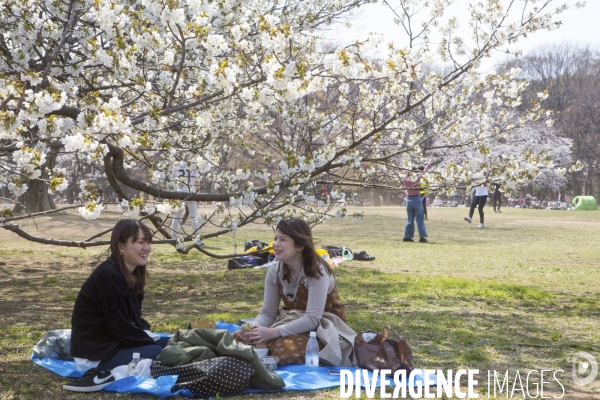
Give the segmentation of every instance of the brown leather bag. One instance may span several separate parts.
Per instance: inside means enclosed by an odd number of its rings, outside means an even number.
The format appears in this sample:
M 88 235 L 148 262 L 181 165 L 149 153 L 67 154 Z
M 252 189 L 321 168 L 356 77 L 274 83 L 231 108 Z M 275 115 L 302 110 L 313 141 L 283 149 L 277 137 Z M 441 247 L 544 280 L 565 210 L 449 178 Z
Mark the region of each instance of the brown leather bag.
M 405 338 L 400 336 L 394 329 L 388 326 L 384 328 L 382 333 L 377 333 L 371 330 L 367 330 L 362 332 L 356 336 L 354 347 L 359 367 L 371 370 L 380 369 L 390 369 L 393 374 L 396 370 L 403 369 L 407 371 L 407 377 L 414 369 L 412 362 L 412 352 Z M 396 336 L 396 340 L 388 338 L 388 329 L 392 331 Z

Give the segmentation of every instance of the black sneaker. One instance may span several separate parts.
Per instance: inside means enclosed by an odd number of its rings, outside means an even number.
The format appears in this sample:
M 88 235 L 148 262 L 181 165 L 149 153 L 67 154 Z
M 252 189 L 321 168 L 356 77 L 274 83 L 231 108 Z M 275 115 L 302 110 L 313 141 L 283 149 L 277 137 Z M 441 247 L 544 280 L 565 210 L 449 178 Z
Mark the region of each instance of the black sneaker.
M 354 253 L 354 260 L 363 261 L 371 261 L 375 260 L 375 257 L 370 255 L 365 252 L 367 251 L 361 251 L 357 253 Z
M 403 242 L 414 242 L 414 239 L 410 238 L 403 238 Z
M 93 392 L 102 390 L 106 386 L 115 381 L 115 379 L 110 370 L 108 371 L 101 371 L 96 368 L 93 368 L 85 372 L 81 379 L 74 380 L 68 384 L 62 386 L 64 390 L 79 392 Z
M 428 240 L 424 237 L 420 237 L 419 242 L 422 243 L 428 243 Z

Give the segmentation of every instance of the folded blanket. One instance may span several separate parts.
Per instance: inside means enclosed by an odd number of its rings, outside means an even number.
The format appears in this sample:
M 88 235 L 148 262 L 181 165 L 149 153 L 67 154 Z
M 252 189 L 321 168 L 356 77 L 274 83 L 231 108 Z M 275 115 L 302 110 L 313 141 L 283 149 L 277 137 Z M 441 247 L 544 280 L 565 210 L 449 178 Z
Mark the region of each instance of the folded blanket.
M 226 329 L 186 329 L 177 331 L 156 359 L 171 366 L 181 366 L 221 356 L 239 356 L 250 362 L 254 370 L 254 374 L 250 381 L 250 388 L 266 390 L 279 390 L 285 386 L 283 379 L 275 373 L 266 369 L 258 356 L 250 347 L 239 348 L 233 337 Z

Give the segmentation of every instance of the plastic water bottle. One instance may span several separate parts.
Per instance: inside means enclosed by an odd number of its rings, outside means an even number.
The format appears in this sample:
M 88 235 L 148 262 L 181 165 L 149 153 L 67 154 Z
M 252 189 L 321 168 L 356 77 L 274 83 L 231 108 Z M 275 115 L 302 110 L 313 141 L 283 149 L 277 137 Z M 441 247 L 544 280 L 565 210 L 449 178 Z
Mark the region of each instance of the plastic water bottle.
M 140 361 L 140 353 L 133 353 L 132 361 L 128 364 L 128 368 L 127 370 L 128 376 L 135 376 L 135 371 L 137 363 Z
M 305 359 L 305 366 L 319 366 L 319 348 L 318 343 L 316 337 L 316 332 L 311 331 L 309 340 L 306 348 Z

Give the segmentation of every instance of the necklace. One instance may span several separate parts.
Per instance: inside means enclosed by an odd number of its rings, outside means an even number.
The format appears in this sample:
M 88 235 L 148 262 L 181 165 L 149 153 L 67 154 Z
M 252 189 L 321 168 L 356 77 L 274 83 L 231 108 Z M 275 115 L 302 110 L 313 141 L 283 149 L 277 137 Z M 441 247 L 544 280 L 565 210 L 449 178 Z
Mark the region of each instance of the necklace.
M 300 276 L 303 271 L 303 264 L 302 264 L 300 269 L 294 282 L 290 288 L 290 292 L 285 295 L 291 300 L 295 297 L 295 292 L 296 294 L 299 283 L 299 280 Z

